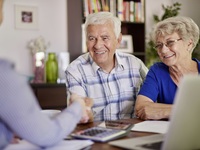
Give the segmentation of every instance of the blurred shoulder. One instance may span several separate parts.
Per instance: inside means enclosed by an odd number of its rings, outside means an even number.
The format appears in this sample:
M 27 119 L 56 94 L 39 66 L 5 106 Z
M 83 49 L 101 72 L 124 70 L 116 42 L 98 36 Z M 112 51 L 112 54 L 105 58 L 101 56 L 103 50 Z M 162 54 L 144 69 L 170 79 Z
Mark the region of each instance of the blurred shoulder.
M 14 63 L 12 63 L 12 62 L 5 59 L 1 59 L 0 57 L 0 66 L 1 70 L 4 69 L 2 70 L 7 69 L 13 69 L 14 67 Z

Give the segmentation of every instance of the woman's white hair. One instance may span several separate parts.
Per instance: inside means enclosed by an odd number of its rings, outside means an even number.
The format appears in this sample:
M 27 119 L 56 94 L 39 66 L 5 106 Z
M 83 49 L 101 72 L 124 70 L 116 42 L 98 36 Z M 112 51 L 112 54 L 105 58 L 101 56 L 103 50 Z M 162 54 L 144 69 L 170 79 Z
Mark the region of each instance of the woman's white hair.
M 192 50 L 195 48 L 199 40 L 199 28 L 197 25 L 191 18 L 187 17 L 179 16 L 175 16 L 177 17 L 171 17 L 164 20 L 160 22 L 155 25 L 153 30 L 151 34 L 151 38 L 154 43 L 155 43 L 158 38 L 158 37 L 168 35 L 175 33 L 177 33 L 183 40 L 187 40 L 191 39 L 193 41 L 192 45 L 193 44 Z

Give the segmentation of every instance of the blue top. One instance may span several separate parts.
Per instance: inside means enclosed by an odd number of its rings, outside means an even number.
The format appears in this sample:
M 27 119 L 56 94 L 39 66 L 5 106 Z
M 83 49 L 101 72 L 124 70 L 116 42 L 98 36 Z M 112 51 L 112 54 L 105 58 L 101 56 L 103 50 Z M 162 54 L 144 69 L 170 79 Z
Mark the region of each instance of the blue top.
M 169 67 L 164 64 L 165 63 L 159 62 L 157 63 L 156 63 L 152 66 L 151 67 L 147 75 L 143 85 L 138 95 L 142 95 L 147 97 L 156 102 L 168 104 L 173 104 L 175 95 L 177 88 L 177 86 L 173 81 L 170 76 L 169 71 Z M 198 72 L 200 72 L 200 61 L 196 60 L 198 59 L 192 59 L 197 62 L 198 66 Z

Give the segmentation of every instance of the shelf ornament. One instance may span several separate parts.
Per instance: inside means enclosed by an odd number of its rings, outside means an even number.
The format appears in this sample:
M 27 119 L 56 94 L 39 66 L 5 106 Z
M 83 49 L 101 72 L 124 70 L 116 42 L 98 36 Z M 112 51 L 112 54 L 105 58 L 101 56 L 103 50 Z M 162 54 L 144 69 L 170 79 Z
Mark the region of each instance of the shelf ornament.
M 30 82 L 37 83 L 45 83 L 45 57 L 47 48 L 50 46 L 50 43 L 45 41 L 45 39 L 41 36 L 40 36 L 35 39 L 31 39 L 28 43 L 28 45 L 27 45 L 29 50 L 30 50 L 32 57 L 33 67 L 33 71 L 34 77 L 32 81 Z

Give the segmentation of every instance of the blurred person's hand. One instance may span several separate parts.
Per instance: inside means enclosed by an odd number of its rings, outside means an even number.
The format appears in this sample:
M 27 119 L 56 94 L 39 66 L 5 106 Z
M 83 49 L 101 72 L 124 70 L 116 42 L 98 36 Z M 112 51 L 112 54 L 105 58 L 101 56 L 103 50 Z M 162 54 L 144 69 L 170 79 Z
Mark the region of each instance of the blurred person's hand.
M 18 142 L 19 144 L 20 138 L 15 134 L 12 139 L 10 143 L 13 144 L 17 144 Z
M 93 105 L 93 99 L 86 97 L 82 97 L 78 95 L 73 93 L 73 95 L 72 93 L 69 100 L 69 104 L 73 103 L 75 101 L 79 102 L 81 105 L 83 110 L 83 114 L 81 119 L 79 123 L 85 123 L 92 122 L 93 120 L 93 115 L 91 109 L 91 108 Z

